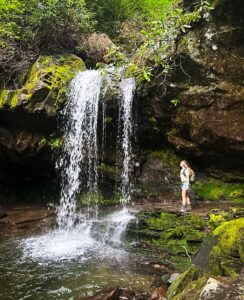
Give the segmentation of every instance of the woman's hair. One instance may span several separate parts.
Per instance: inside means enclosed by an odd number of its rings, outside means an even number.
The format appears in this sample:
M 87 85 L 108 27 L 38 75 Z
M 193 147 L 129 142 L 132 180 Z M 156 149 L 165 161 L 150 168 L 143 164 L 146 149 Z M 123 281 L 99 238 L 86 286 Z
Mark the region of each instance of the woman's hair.
M 185 160 L 182 160 L 181 163 L 183 163 L 187 168 L 191 168 L 190 167 L 189 163 Z

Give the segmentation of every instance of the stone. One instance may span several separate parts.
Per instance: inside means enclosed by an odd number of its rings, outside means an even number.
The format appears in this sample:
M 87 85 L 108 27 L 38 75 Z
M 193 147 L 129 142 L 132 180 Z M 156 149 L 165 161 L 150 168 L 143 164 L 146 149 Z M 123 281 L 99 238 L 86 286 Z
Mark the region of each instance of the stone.
M 155 289 L 151 295 L 149 299 L 150 300 L 167 300 L 166 295 L 166 291 L 165 287 L 159 287 Z
M 10 91 L 6 90 L 2 90 L 0 94 L 0 109 L 15 109 L 20 106 L 31 112 L 39 112 L 43 111 L 51 116 L 56 113 L 61 107 L 62 103 L 66 100 L 68 85 L 71 79 L 75 76 L 77 72 L 85 70 L 85 65 L 81 59 L 72 54 L 66 54 L 64 55 L 53 55 L 47 56 L 43 55 L 38 58 L 31 68 L 30 73 L 24 85 L 19 89 Z
M 213 248 L 209 255 L 209 265 L 213 274 L 218 275 L 222 275 L 234 277 L 236 278 L 244 260 L 244 218 L 241 218 L 223 223 L 214 230 L 213 234 L 217 239 L 217 243 Z
M 210 277 L 208 280 L 201 293 L 200 296 L 199 300 L 206 300 L 211 299 L 218 293 L 223 289 L 223 284 L 219 281 L 215 279 Z
M 181 273 L 173 273 L 172 275 L 171 273 L 170 279 L 169 277 L 168 281 L 170 284 L 175 281 L 180 274 Z
M 69 83 L 79 71 L 85 70 L 84 62 L 78 57 L 72 54 L 65 54 L 61 55 L 40 55 L 31 68 L 22 87 L 17 90 L 9 90 L 3 89 L 0 93 L 0 157 L 1 169 L 0 184 L 6 186 L 10 184 L 13 186 L 21 185 L 26 186 L 26 182 L 30 183 L 30 179 L 34 181 L 43 181 L 45 186 L 50 182 L 50 176 L 54 176 L 55 173 L 54 168 L 55 158 L 53 153 L 62 145 L 62 138 L 57 125 L 57 115 L 62 108 L 67 98 L 68 87 Z
M 82 41 L 81 45 L 78 46 L 79 50 L 80 51 L 81 51 L 84 57 L 86 64 L 91 65 L 94 69 L 96 65 L 96 64 L 100 62 L 105 60 L 104 57 L 108 52 L 110 48 L 114 45 L 110 38 L 106 34 L 102 33 L 92 33 L 89 37 Z
M 243 300 L 244 288 L 244 269 L 242 268 L 241 272 L 237 279 L 233 282 L 224 282 L 224 286 L 223 289 L 210 299 L 213 300 L 228 300 L 232 299 L 237 300 Z
M 177 152 L 195 163 L 216 178 L 233 182 L 244 181 L 243 172 L 244 122 L 244 108 L 243 67 L 240 63 L 243 59 L 244 53 L 241 30 L 243 32 L 243 17 L 240 12 L 244 3 L 240 0 L 221 1 L 210 14 L 209 19 L 186 33 L 177 46 L 178 59 L 179 67 L 174 69 L 170 77 L 163 85 L 164 79 L 160 77 L 147 97 L 143 96 L 140 100 L 140 117 L 139 142 L 145 148 L 157 148 L 162 149 L 165 144 L 170 143 Z M 178 99 L 179 103 L 176 107 L 169 101 L 173 99 Z M 211 43 L 205 36 L 210 33 Z M 218 48 L 215 52 L 212 47 Z
M 194 280 L 195 281 L 199 279 L 203 274 L 203 271 L 198 267 L 194 265 L 192 265 L 183 273 L 177 277 L 177 279 L 172 283 L 167 291 L 167 297 L 169 300 L 173 299 L 176 295 L 180 294 L 185 288 L 189 284 Z
M 118 288 L 111 288 L 109 289 L 105 289 L 99 292 L 92 296 L 87 297 L 79 298 L 79 300 L 116 300 L 120 299 L 120 289 Z

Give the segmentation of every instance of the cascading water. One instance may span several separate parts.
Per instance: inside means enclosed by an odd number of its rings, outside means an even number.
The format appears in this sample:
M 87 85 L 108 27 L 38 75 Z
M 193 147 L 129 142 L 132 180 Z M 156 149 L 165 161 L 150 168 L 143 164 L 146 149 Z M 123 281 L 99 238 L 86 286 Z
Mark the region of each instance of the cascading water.
M 120 131 L 121 131 L 122 154 L 123 164 L 123 168 L 121 176 L 121 201 L 122 205 L 126 205 L 130 200 L 131 189 L 130 174 L 130 168 L 132 157 L 132 148 L 131 141 L 133 130 L 133 119 L 132 115 L 133 109 L 133 99 L 136 86 L 135 79 L 133 78 L 128 78 L 122 80 L 120 84 L 121 98 L 119 114 L 121 123 Z
M 61 174 L 61 197 L 60 204 L 57 210 L 58 223 L 61 228 L 69 229 L 73 227 L 76 219 L 76 196 L 79 191 L 81 184 L 86 187 L 89 193 L 93 193 L 97 191 L 97 126 L 98 104 L 102 81 L 101 77 L 98 71 L 91 70 L 79 73 L 72 81 L 69 88 L 70 90 L 68 102 L 62 112 L 62 116 L 65 122 L 63 129 L 64 135 L 63 153 L 58 161 L 57 166 Z
M 85 259 L 95 252 L 99 252 L 111 256 L 111 249 L 117 248 L 121 249 L 121 241 L 127 225 L 130 220 L 134 219 L 134 214 L 127 210 L 125 205 L 130 199 L 130 180 L 129 167 L 131 163 L 131 139 L 133 130 L 132 117 L 132 104 L 135 87 L 135 79 L 123 79 L 120 84 L 121 99 L 120 108 L 121 142 L 123 164 L 122 181 L 122 185 L 121 190 L 122 194 L 121 201 L 123 208 L 109 215 L 105 218 L 99 216 L 94 218 L 91 214 L 87 216 L 78 212 L 76 205 L 76 197 L 79 192 L 81 187 L 89 193 L 96 194 L 98 185 L 97 184 L 98 177 L 97 166 L 98 161 L 97 156 L 97 127 L 99 99 L 101 93 L 102 79 L 98 71 L 86 71 L 79 73 L 72 81 L 69 88 L 70 90 L 68 101 L 61 114 L 64 140 L 63 145 L 63 152 L 57 163 L 57 167 L 61 175 L 61 198 L 59 207 L 57 209 L 57 217 L 59 228 L 42 235 L 24 240 L 22 246 L 24 250 L 25 256 L 37 260 L 50 260 L 54 261 L 76 259 Z M 105 106 L 103 112 L 103 120 L 105 117 Z M 102 230 L 99 229 L 99 224 L 102 224 Z M 85 204 L 89 204 L 89 196 L 88 199 Z

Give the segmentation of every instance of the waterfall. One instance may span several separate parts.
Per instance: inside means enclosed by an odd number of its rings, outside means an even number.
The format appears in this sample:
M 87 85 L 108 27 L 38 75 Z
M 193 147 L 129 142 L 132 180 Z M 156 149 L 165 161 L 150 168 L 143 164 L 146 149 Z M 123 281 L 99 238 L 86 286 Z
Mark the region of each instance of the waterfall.
M 81 185 L 86 188 L 89 193 L 93 193 L 97 192 L 97 126 L 98 104 L 102 81 L 101 77 L 98 71 L 92 70 L 79 73 L 70 83 L 68 100 L 66 105 L 61 113 L 64 124 L 62 127 L 64 136 L 63 152 L 57 163 L 57 167 L 61 175 L 61 195 L 60 204 L 57 209 L 58 223 L 60 227 L 68 229 L 72 228 L 76 219 L 76 196 L 80 189 Z
M 136 86 L 135 79 L 133 78 L 128 78 L 122 80 L 119 87 L 121 92 L 121 99 L 119 111 L 120 125 L 120 129 L 122 153 L 123 166 L 121 177 L 121 204 L 126 205 L 130 200 L 131 187 L 130 176 L 130 169 L 132 161 L 132 148 L 131 141 L 133 130 L 133 118 L 132 114 L 133 110 L 133 98 Z
M 121 198 L 122 208 L 104 217 L 99 215 L 94 218 L 91 214 L 81 214 L 76 207 L 76 198 L 81 188 L 91 194 L 96 195 L 98 188 L 98 174 L 97 170 L 98 156 L 97 126 L 99 101 L 102 84 L 102 79 L 98 71 L 86 71 L 80 73 L 70 82 L 68 100 L 61 113 L 61 122 L 60 127 L 63 133 L 63 150 L 57 162 L 57 168 L 61 176 L 61 187 L 60 204 L 57 208 L 57 219 L 59 228 L 40 236 L 28 238 L 23 244 L 25 255 L 37 260 L 68 260 L 76 258 L 80 260 L 85 260 L 88 254 L 97 253 L 111 257 L 111 248 L 121 248 L 124 234 L 128 223 L 135 218 L 134 214 L 125 207 L 130 199 L 130 172 L 132 157 L 131 141 L 133 130 L 133 120 L 132 116 L 133 98 L 135 87 L 135 79 L 121 79 L 119 87 L 121 95 L 119 110 L 119 138 L 121 145 L 121 156 L 123 164 L 121 190 Z M 103 138 L 102 145 L 104 148 L 106 133 L 105 128 L 106 106 L 105 103 L 102 110 L 103 124 Z M 90 199 L 87 196 L 88 209 Z

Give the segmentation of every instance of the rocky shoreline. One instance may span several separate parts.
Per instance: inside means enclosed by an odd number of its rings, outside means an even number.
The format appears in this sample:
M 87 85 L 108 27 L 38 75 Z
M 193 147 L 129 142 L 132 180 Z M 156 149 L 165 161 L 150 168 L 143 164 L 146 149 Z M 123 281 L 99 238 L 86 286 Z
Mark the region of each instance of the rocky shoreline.
M 205 204 L 195 204 L 191 213 L 183 214 L 179 212 L 178 204 L 166 203 L 147 203 L 143 205 L 136 205 L 130 208 L 136 211 L 137 221 L 130 222 L 126 231 L 127 240 L 132 240 L 136 237 L 137 243 L 129 246 L 128 250 L 139 256 L 148 258 L 148 270 L 155 278 L 150 290 L 146 293 L 134 292 L 123 287 L 104 290 L 87 299 L 132 299 L 179 300 L 190 299 L 194 300 L 221 299 L 242 299 L 243 293 L 242 287 L 243 281 L 243 271 L 242 267 L 244 248 L 243 234 L 244 222 L 244 208 L 215 203 Z M 42 206 L 32 205 L 20 206 L 6 207 L 7 216 L 0 219 L 0 224 L 3 236 L 18 235 L 27 230 L 35 232 L 41 231 L 45 227 L 54 225 L 54 212 L 46 209 Z M 228 298 L 227 295 L 231 296 L 236 298 Z

